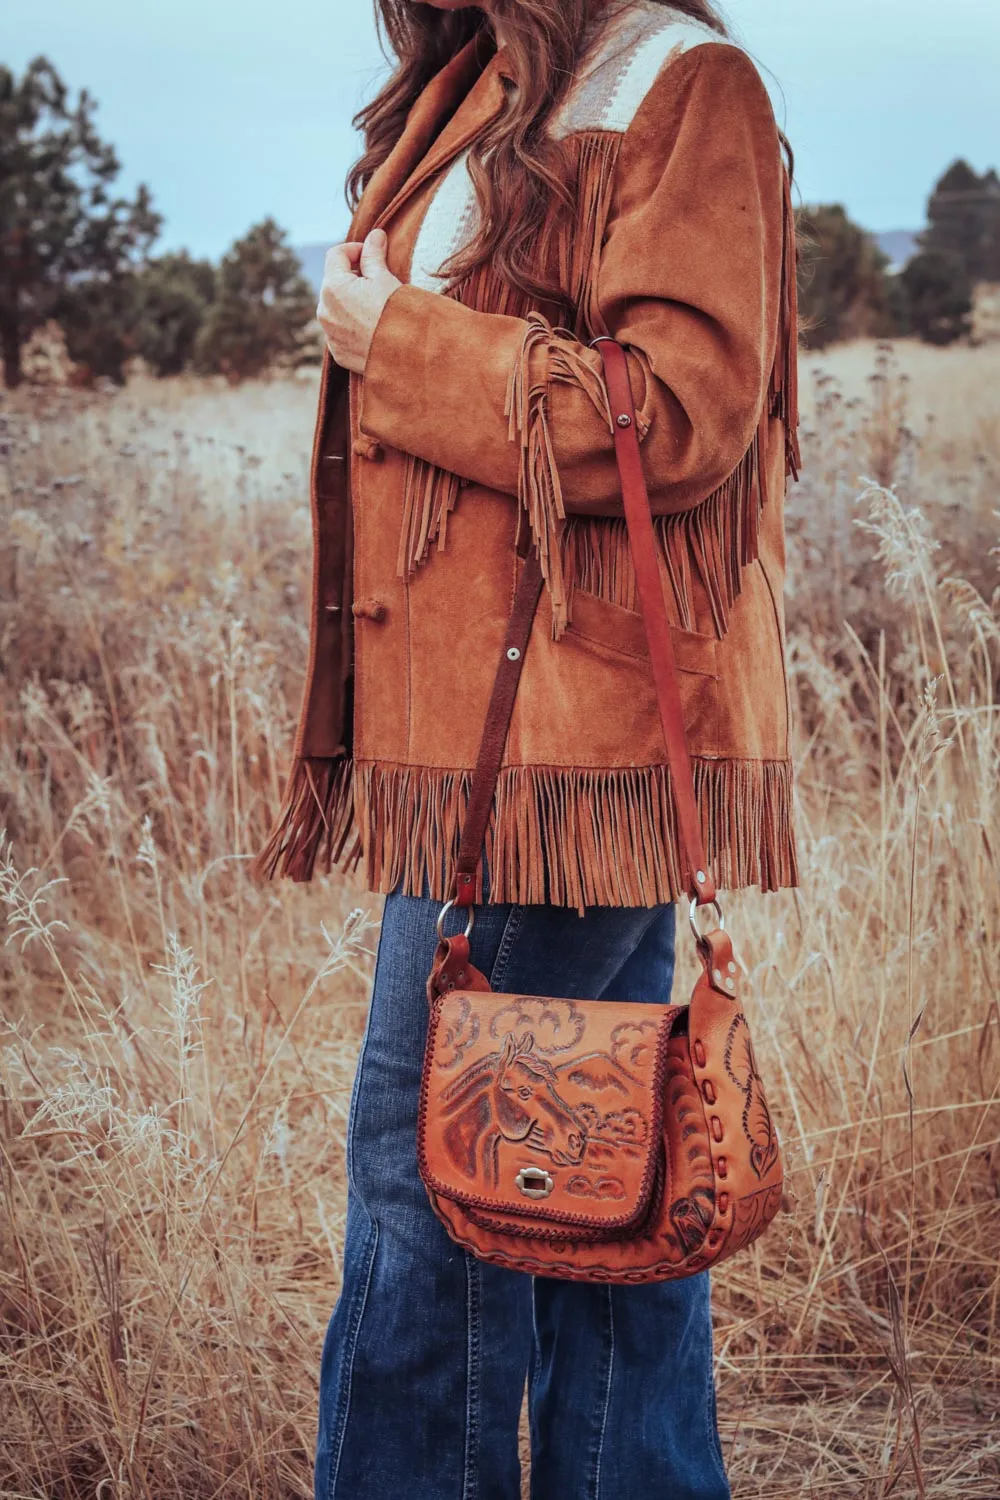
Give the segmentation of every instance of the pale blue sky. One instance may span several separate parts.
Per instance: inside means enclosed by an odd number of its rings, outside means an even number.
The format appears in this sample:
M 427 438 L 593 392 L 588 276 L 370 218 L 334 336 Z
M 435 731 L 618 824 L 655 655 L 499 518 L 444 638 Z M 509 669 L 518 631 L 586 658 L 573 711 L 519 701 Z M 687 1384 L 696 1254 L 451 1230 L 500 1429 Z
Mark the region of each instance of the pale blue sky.
M 37 52 L 48 54 L 72 85 L 87 85 L 100 102 L 99 127 L 119 150 L 129 184 L 146 179 L 167 222 L 162 243 L 216 256 L 253 221 L 272 213 L 299 244 L 339 239 L 347 225 L 341 185 L 356 148 L 349 118 L 383 74 L 368 0 L 4 0 L 0 29 L 0 61 L 19 69 Z M 728 0 L 725 8 L 741 39 L 774 76 L 771 84 L 778 111 L 796 148 L 800 194 L 807 201 L 841 201 L 872 230 L 918 227 L 931 182 L 956 154 L 966 155 L 978 169 L 1000 163 L 1000 0 Z

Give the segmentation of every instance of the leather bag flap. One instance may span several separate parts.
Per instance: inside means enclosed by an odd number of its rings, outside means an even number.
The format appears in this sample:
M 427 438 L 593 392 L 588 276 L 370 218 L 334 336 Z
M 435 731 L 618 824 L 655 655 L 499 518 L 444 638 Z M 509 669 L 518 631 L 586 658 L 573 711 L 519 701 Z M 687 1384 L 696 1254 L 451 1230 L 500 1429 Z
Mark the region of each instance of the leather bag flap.
M 483 1215 L 527 1221 L 518 1232 L 555 1232 L 584 1238 L 626 1230 L 645 1215 L 665 1167 L 662 1139 L 662 1098 L 667 1044 L 681 1007 L 606 1001 L 581 1001 L 454 990 L 432 1006 L 420 1108 L 418 1143 L 421 1176 L 430 1189 Z

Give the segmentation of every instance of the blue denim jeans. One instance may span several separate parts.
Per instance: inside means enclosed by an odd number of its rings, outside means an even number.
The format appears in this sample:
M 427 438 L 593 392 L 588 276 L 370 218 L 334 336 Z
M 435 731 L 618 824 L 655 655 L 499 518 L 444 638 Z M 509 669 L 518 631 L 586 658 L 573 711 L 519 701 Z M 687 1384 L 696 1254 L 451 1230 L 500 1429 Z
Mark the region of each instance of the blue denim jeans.
M 393 894 L 386 898 L 371 1007 L 353 1091 L 347 1143 L 348 1203 L 342 1291 L 328 1328 L 322 1358 L 315 1500 L 520 1500 L 518 1427 L 526 1378 L 529 1392 L 532 1500 L 727 1500 L 729 1493 L 716 1423 L 708 1274 L 657 1285 L 630 1287 L 579 1284 L 529 1276 L 482 1263 L 453 1244 L 430 1208 L 416 1165 L 416 1117 L 426 1022 L 425 981 L 434 947 L 439 902 Z M 674 908 L 589 908 L 584 915 L 551 906 L 499 904 L 477 907 L 471 957 L 497 990 L 556 996 L 665 1002 L 670 995 L 674 964 Z

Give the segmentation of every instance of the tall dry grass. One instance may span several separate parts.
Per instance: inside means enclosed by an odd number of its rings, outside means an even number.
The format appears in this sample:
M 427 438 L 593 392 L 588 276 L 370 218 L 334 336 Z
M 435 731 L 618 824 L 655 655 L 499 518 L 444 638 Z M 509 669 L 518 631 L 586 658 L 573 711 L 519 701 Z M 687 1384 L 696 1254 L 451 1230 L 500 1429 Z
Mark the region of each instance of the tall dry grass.
M 303 470 L 314 391 L 294 382 L 233 393 L 180 382 L 103 397 L 35 395 L 0 408 L 0 659 L 1 898 L 7 941 L 0 960 L 0 1495 L 275 1499 L 309 1494 L 318 1347 L 338 1285 L 344 1212 L 343 1134 L 377 931 L 378 901 L 339 877 L 308 888 L 253 886 L 244 870 L 277 797 L 303 665 L 308 534 Z M 1000 641 L 996 588 L 1000 420 L 987 349 L 935 366 L 867 347 L 813 380 L 805 477 L 791 504 L 790 676 L 796 707 L 802 891 L 729 903 L 753 985 L 755 1030 L 790 1162 L 792 1207 L 760 1246 L 715 1277 L 721 1424 L 737 1497 L 1000 1496 L 998 1128 L 1000 1124 L 1000 731 L 995 701 Z

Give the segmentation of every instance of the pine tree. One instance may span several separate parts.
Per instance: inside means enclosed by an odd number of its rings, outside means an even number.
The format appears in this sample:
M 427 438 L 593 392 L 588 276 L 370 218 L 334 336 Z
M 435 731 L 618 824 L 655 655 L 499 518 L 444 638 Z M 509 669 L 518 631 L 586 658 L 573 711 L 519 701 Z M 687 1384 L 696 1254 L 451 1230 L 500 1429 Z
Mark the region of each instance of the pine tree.
M 316 298 L 284 233 L 270 217 L 252 227 L 244 237 L 234 243 L 219 267 L 216 296 L 196 342 L 195 360 L 200 371 L 223 373 L 231 383 L 261 375 L 274 366 L 293 367 L 315 359 L 316 338 L 309 326 L 315 316 Z
M 112 196 L 112 187 L 121 169 L 113 148 L 100 139 L 94 125 L 95 103 L 85 90 L 72 102 L 68 89 L 50 62 L 39 56 L 19 80 L 10 69 L 0 66 L 0 341 L 6 385 L 15 387 L 21 380 L 21 350 L 34 329 L 44 324 L 73 293 L 82 303 L 105 303 L 105 313 L 126 299 L 121 280 L 142 259 L 160 230 L 147 188 L 140 186 L 133 201 Z
M 973 305 L 973 285 L 961 257 L 953 252 L 940 250 L 925 250 L 909 261 L 899 276 L 907 304 L 909 322 L 913 331 L 926 342 L 941 346 L 955 342 L 970 333 Z
M 135 349 L 157 376 L 178 375 L 191 363 L 199 335 L 216 294 L 216 271 L 210 262 L 195 260 L 185 251 L 163 255 L 149 261 L 136 278 Z
M 842 205 L 821 205 L 801 208 L 796 215 L 799 244 L 799 292 L 804 342 L 810 347 L 821 348 L 833 342 L 851 338 L 881 336 L 897 331 L 891 282 L 886 273 L 889 262 L 873 238 L 850 219 Z
M 1000 281 L 1000 179 L 994 169 L 979 176 L 966 161 L 959 159 L 952 164 L 936 185 L 928 203 L 928 228 L 921 238 L 922 250 L 958 259 L 970 284 Z

